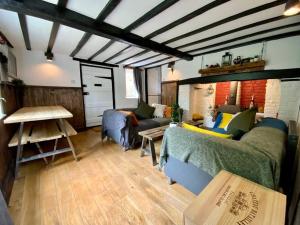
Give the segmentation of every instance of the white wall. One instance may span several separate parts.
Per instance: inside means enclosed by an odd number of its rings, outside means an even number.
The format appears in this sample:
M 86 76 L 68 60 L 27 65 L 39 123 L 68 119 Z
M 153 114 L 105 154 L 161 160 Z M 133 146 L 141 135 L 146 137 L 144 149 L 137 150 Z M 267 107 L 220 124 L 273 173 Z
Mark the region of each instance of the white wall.
M 17 59 L 17 69 L 18 77 L 24 81 L 26 85 L 49 86 L 77 87 L 81 87 L 80 81 L 79 61 L 74 61 L 71 57 L 58 54 L 55 54 L 53 62 L 48 62 L 42 51 L 35 51 L 19 50 L 14 51 Z
M 71 57 L 63 55 L 57 54 L 54 55 L 54 60 L 51 62 L 47 62 L 46 58 L 43 52 L 39 51 L 14 50 L 17 60 L 18 73 L 18 77 L 24 81 L 28 85 L 41 86 L 76 87 L 81 87 L 80 72 L 80 67 L 78 61 L 74 61 Z M 124 68 L 120 67 L 121 68 L 114 68 L 115 88 L 116 108 L 131 107 L 137 107 L 137 99 L 126 99 L 125 94 L 125 72 Z
M 279 114 L 279 118 L 287 122 L 290 120 L 294 120 L 297 121 L 297 117 L 300 109 L 300 81 L 289 81 L 287 82 L 281 82 L 281 101 L 278 114 Z
M 300 35 L 295 37 L 292 37 L 266 42 L 263 57 L 266 62 L 265 70 L 277 69 L 300 68 Z M 224 51 L 196 57 L 191 61 L 179 60 L 181 61 L 176 61 L 173 74 L 167 67 L 167 65 L 162 66 L 162 81 L 175 80 L 179 80 L 202 76 L 198 73 L 198 69 L 205 68 L 205 65 L 209 65 L 218 63 L 221 64 L 222 55 L 224 55 L 225 51 Z M 232 54 L 234 59 L 237 56 L 248 57 L 252 57 L 256 55 L 261 55 L 263 43 L 260 43 L 251 45 L 228 50 Z M 279 93 L 275 98 L 273 103 L 269 95 L 266 100 L 269 106 L 275 106 L 272 108 L 267 108 L 267 116 L 276 116 L 278 111 L 280 119 L 282 113 L 279 113 L 278 99 L 280 98 L 280 85 L 271 86 L 268 88 L 279 88 L 273 91 L 274 94 L 279 92 Z M 181 85 L 179 88 L 179 105 L 187 110 L 190 100 L 190 93 L 186 90 L 189 90 L 188 85 Z M 286 111 L 285 116 L 281 119 L 294 118 L 294 111 L 298 109 L 298 105 L 294 105 L 295 110 L 290 111 L 292 112 L 288 116 Z M 281 102 L 286 101 L 283 97 Z M 294 90 L 300 92 L 300 89 Z M 187 115 L 191 113 L 187 113 Z

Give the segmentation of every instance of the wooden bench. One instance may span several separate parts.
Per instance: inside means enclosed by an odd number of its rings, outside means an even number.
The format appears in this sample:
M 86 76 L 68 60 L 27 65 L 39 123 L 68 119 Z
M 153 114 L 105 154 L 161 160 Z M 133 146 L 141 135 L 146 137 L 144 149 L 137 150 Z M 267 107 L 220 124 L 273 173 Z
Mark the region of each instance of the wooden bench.
M 155 150 L 154 141 L 159 138 L 163 137 L 165 130 L 170 126 L 168 125 L 160 127 L 159 127 L 139 132 L 138 134 L 143 137 L 142 141 L 141 152 L 141 157 L 142 157 L 146 154 L 151 154 L 152 158 L 152 162 L 153 166 L 157 165 L 157 162 Z M 150 149 L 149 149 L 146 147 L 147 143 L 148 140 L 149 142 Z

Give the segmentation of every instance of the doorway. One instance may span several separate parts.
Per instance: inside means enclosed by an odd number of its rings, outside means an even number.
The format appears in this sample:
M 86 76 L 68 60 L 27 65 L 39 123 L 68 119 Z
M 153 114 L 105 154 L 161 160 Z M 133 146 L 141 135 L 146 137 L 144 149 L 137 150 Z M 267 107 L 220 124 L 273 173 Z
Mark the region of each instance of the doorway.
M 90 65 L 82 64 L 80 65 L 81 73 L 81 82 L 83 94 L 84 105 L 85 115 L 86 127 L 90 127 L 102 125 L 102 120 L 103 112 L 108 109 L 115 109 L 114 77 L 113 68 L 109 68 L 105 67 Z

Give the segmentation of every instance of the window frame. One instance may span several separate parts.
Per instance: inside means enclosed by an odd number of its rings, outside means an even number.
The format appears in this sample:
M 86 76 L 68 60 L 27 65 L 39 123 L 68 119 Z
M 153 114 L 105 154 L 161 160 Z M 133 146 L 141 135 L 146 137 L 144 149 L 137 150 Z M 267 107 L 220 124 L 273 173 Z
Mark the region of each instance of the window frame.
M 139 94 L 136 88 L 135 81 L 134 82 L 134 77 L 133 68 L 124 68 L 125 78 L 125 98 L 128 99 L 137 99 L 139 98 Z M 135 90 L 135 93 L 131 92 L 131 94 L 128 93 L 128 89 L 129 89 L 131 88 L 135 88 L 132 90 Z M 133 77 L 131 79 L 127 77 L 129 76 L 129 75 L 127 71 L 129 71 L 129 70 L 133 72 L 129 74 Z M 129 81 L 133 83 L 132 84 L 128 84 L 129 80 L 131 80 Z M 128 85 L 130 85 L 130 87 L 128 88 Z

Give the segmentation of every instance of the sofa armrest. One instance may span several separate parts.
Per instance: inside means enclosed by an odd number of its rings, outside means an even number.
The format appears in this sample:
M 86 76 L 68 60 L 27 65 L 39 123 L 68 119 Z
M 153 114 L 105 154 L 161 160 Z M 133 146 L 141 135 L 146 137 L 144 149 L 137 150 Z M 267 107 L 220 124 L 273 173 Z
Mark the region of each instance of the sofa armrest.
M 115 130 L 120 130 L 126 127 L 130 124 L 129 121 L 131 118 L 130 116 L 123 113 L 119 111 L 112 109 L 108 110 L 105 110 L 103 114 L 102 123 L 102 137 L 103 139 L 106 135 L 106 131 L 110 129 Z

